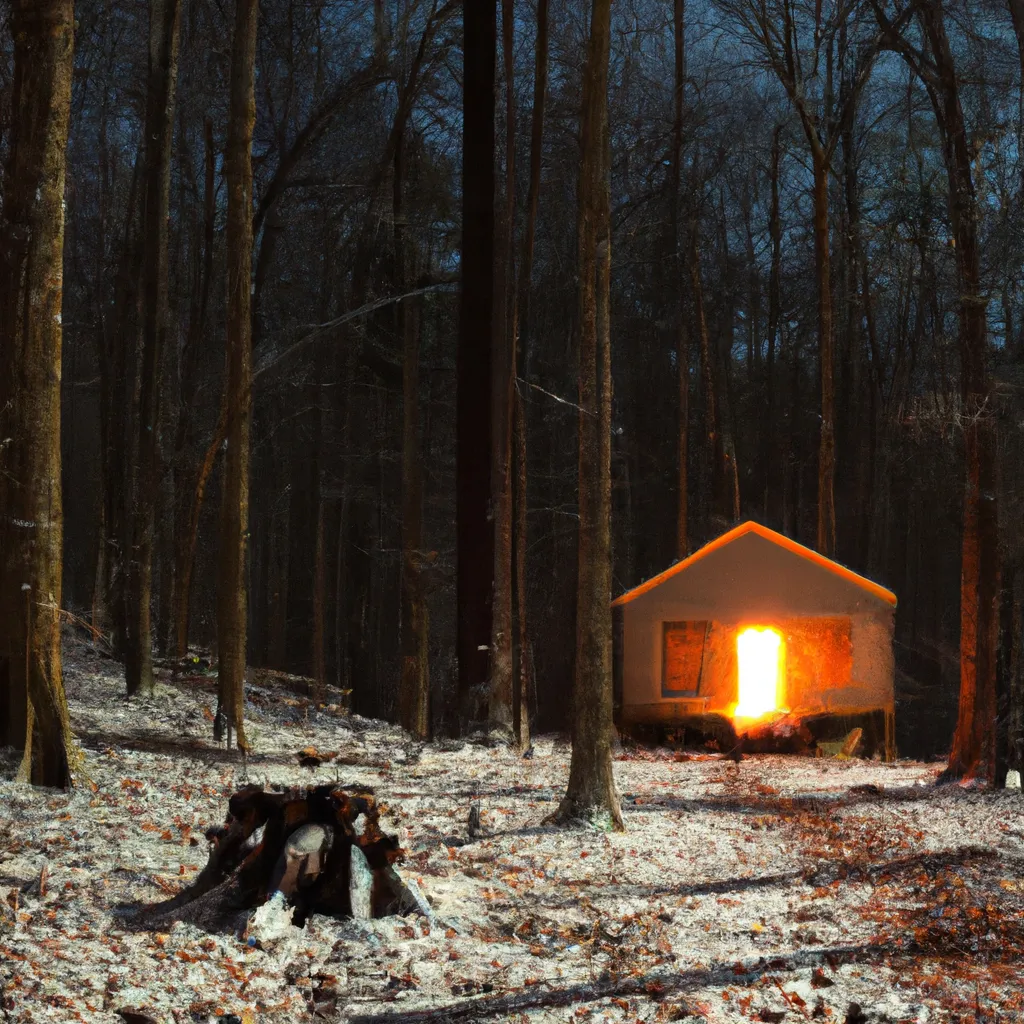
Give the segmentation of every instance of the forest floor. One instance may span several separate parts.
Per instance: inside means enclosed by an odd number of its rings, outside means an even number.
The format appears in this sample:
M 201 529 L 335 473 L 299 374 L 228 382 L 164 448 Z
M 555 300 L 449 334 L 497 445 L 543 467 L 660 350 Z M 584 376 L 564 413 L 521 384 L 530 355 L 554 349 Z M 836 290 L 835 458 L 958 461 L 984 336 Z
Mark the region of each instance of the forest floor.
M 1024 811 L 1020 794 L 934 786 L 940 765 L 749 756 L 741 764 L 662 749 L 624 751 L 615 766 L 628 831 L 621 834 L 544 827 L 568 779 L 569 746 L 551 736 L 537 739 L 532 760 L 478 745 L 412 744 L 399 730 L 252 686 L 246 716 L 255 750 L 246 763 L 210 741 L 214 678 L 162 679 L 156 697 L 126 702 L 119 668 L 77 641 L 67 643 L 65 683 L 90 782 L 70 795 L 15 785 L 13 757 L 0 763 L 0 979 L 3 1021 L 122 1021 L 115 1011 L 132 1006 L 164 1024 L 232 1015 L 248 1024 L 304 1020 L 689 1021 L 987 1022 L 1024 1020 Z M 362 923 L 317 917 L 258 949 L 234 934 L 210 934 L 180 923 L 164 934 L 134 929 L 126 909 L 164 898 L 194 877 L 207 859 L 203 828 L 223 822 L 227 796 L 245 782 L 296 785 L 334 781 L 371 786 L 391 808 L 381 822 L 408 850 L 404 869 L 432 904 L 434 918 L 389 918 Z M 296 754 L 310 745 L 348 761 L 300 768 Z M 479 799 L 485 837 L 465 844 L 468 809 Z

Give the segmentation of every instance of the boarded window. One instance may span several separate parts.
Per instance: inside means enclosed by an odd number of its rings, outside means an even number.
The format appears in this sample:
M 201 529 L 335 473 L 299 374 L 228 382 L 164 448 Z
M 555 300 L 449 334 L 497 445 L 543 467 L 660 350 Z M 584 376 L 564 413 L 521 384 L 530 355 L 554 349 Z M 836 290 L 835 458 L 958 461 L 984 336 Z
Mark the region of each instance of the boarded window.
M 851 631 L 852 622 L 849 617 L 789 619 L 780 625 L 786 641 L 786 702 L 790 707 L 814 706 L 826 700 L 830 691 L 848 686 L 851 680 L 853 655 Z
M 705 646 L 709 623 L 705 620 L 684 622 L 664 622 L 663 627 L 663 667 L 662 690 L 663 696 L 670 697 L 697 696 L 699 693 Z

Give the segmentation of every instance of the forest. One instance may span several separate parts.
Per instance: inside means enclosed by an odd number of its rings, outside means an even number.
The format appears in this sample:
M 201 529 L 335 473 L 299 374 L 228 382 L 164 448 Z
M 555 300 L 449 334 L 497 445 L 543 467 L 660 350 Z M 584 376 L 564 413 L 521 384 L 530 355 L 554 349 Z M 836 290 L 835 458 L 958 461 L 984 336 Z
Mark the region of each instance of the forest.
M 1024 0 L 0 0 L 0 1010 L 9 1019 L 1017 1020 L 1024 828 Z M 760 752 L 733 704 L 723 728 L 631 729 L 638 608 L 656 607 L 659 701 L 700 633 L 695 687 L 704 696 L 712 614 L 659 608 L 640 599 L 662 580 L 694 580 L 737 536 L 765 540 L 844 584 L 846 633 L 805 641 L 886 687 L 884 741 L 843 708 L 841 733 L 814 735 L 787 717 Z M 202 902 L 287 889 L 283 865 L 305 855 L 306 928 L 212 924 Z M 176 948 L 168 990 L 47 977 L 68 935 L 82 939 L 89 971 L 111 954 L 143 974 Z M 398 902 L 332 933 L 326 908 L 355 919 L 357 860 Z M 294 836 L 325 836 L 327 865 L 345 855 L 343 899 Z M 203 1002 L 205 964 L 248 964 L 233 989 Z M 884 655 L 865 670 L 864 608 L 882 623 Z M 832 667 L 801 667 L 792 631 L 786 670 L 829 690 Z M 204 870 L 192 831 L 223 819 Z M 726 575 L 712 582 L 753 602 L 761 584 Z M 830 910 L 810 917 L 801 900 L 827 899 Z

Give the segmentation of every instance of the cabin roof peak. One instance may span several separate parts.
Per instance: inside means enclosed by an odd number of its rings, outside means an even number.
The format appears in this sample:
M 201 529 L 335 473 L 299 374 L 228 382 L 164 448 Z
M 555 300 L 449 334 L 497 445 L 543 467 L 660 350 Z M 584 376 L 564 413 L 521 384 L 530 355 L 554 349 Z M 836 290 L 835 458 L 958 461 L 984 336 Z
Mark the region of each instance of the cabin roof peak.
M 817 552 L 759 523 L 749 520 L 738 525 L 705 545 L 692 554 L 678 561 L 667 569 L 612 601 L 612 607 L 624 605 L 654 589 L 667 580 L 689 568 L 697 562 L 748 534 L 754 534 L 866 591 L 876 598 L 894 607 L 897 603 L 896 595 L 891 591 Z

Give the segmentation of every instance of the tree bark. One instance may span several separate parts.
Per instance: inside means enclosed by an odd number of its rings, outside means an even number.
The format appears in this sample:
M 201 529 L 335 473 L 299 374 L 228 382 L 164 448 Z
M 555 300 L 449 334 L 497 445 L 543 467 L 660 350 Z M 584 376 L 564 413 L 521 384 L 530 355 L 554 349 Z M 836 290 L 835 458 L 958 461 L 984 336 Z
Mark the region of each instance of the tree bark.
M 611 533 L 611 426 L 610 303 L 610 169 L 608 115 L 608 67 L 610 47 L 610 0 L 593 0 L 586 67 L 584 72 L 578 222 L 579 413 L 579 532 L 576 657 L 572 727 L 572 754 L 567 791 L 555 815 L 558 820 L 601 820 L 621 831 L 624 827 L 611 758 L 612 712 Z
M 940 76 L 948 121 L 944 142 L 949 178 L 949 202 L 956 246 L 961 299 L 959 333 L 960 337 L 966 473 L 961 584 L 961 687 L 957 726 L 949 763 L 950 774 L 956 777 L 978 777 L 994 782 L 995 756 L 995 684 L 998 625 L 999 572 L 996 479 L 996 427 L 991 388 L 987 371 L 986 301 L 982 293 L 978 236 L 978 214 L 966 133 L 955 74 L 940 11 L 921 15 L 938 43 Z
M 495 550 L 491 653 L 491 670 L 488 705 L 489 729 L 515 742 L 514 728 L 515 708 L 513 689 L 513 513 L 512 460 L 516 354 L 517 310 L 516 293 L 515 170 L 516 160 L 514 76 L 514 35 L 513 0 L 502 0 L 502 43 L 505 101 L 506 154 L 502 278 L 498 292 L 503 302 L 495 321 L 495 349 L 493 363 L 495 428 L 493 465 L 494 475 L 494 538 Z
M 782 467 L 776 457 L 775 420 L 775 363 L 778 344 L 781 314 L 781 249 L 782 231 L 780 209 L 780 177 L 782 125 L 777 125 L 773 132 L 771 154 L 769 232 L 771 240 L 771 258 L 769 282 L 769 299 L 765 372 L 765 420 L 762 430 L 762 481 L 764 500 L 764 514 L 767 520 L 770 515 L 772 490 L 779 494 Z
M 1011 603 L 1011 636 L 1008 660 L 1008 703 L 1009 707 L 1007 763 L 1009 768 L 1020 772 L 1024 771 L 1024 573 L 1019 565 L 1012 578 Z
M 456 432 L 457 637 L 459 693 L 465 699 L 471 689 L 486 684 L 491 633 L 494 554 L 494 534 L 490 514 L 491 452 L 492 447 L 491 372 L 494 306 L 495 206 L 494 199 L 496 0 L 477 0 L 464 6 L 463 188 L 460 315 L 457 361 Z
M 966 471 L 961 586 L 961 683 L 958 719 L 947 772 L 953 777 L 980 778 L 993 783 L 996 758 L 996 674 L 998 634 L 999 557 L 996 470 L 996 418 L 993 395 L 987 369 L 987 299 L 983 293 L 978 225 L 979 215 L 969 144 L 954 60 L 946 32 L 942 5 L 922 8 L 918 15 L 935 64 L 935 83 L 930 91 L 940 129 L 947 172 L 950 221 L 954 233 L 960 294 L 959 329 Z
M 176 494 L 171 609 L 171 655 L 182 660 L 187 654 L 193 561 L 199 520 L 207 483 L 223 439 L 226 422 L 222 405 L 213 439 L 199 467 L 190 475 L 186 470 L 187 448 L 194 414 L 191 405 L 200 346 L 205 333 L 213 268 L 213 252 L 215 232 L 215 154 L 212 121 L 207 117 L 204 127 L 205 150 L 203 254 L 199 272 L 198 297 L 190 319 L 188 335 L 182 357 L 181 379 L 175 449 Z M 186 505 L 187 481 L 192 481 L 191 499 Z
M 513 506 L 514 510 L 513 539 L 515 658 L 515 674 L 513 680 L 513 732 L 520 747 L 525 749 L 529 745 L 532 674 L 532 659 L 527 606 L 527 527 L 528 493 L 527 428 L 521 381 L 526 381 L 527 375 L 532 280 L 537 218 L 540 198 L 544 124 L 548 70 L 549 26 L 549 0 L 538 0 L 533 97 L 531 119 L 530 166 L 525 229 L 519 266 L 513 327 L 513 346 L 515 373 L 513 384 Z
M 315 550 L 313 579 L 312 644 L 311 672 L 316 684 L 315 700 L 322 702 L 324 698 L 327 674 L 326 665 L 326 640 L 325 636 L 327 591 L 326 574 L 325 505 L 321 483 L 316 513 Z
M 137 200 L 142 164 L 141 152 L 136 156 L 126 211 L 122 247 L 114 283 L 114 309 L 104 330 L 103 347 L 99 354 L 100 372 L 100 406 L 104 515 L 102 540 L 106 550 L 105 589 L 103 603 L 108 615 L 114 653 L 123 658 L 127 647 L 126 624 L 126 569 L 130 546 L 128 514 L 130 444 L 129 433 L 132 390 L 129 385 L 127 339 L 134 330 L 137 301 L 137 276 L 135 269 L 139 256 L 141 233 L 136 222 Z
M 235 731 L 237 748 L 244 752 L 249 749 L 244 727 L 244 682 L 246 663 L 247 609 L 246 564 L 248 529 L 250 432 L 252 376 L 251 357 L 252 166 L 251 147 L 255 115 L 254 77 L 258 11 L 258 0 L 237 0 L 231 62 L 228 137 L 225 155 L 225 174 L 228 196 L 227 229 L 227 324 L 225 384 L 227 423 L 221 519 L 217 601 L 219 702 L 214 735 L 220 741 L 223 725 Z
M 108 434 L 110 423 L 110 409 L 107 391 L 110 383 L 106 358 L 108 319 L 105 300 L 97 303 L 97 318 L 96 351 L 100 372 L 100 466 L 101 482 L 98 511 L 97 549 L 90 621 L 94 631 L 109 628 L 110 610 L 107 601 L 109 594 L 109 577 L 112 564 L 107 525 L 107 499 L 110 470 L 108 459 Z M 108 127 L 109 109 L 109 90 L 104 89 L 97 140 L 100 184 L 96 247 L 97 253 L 95 272 L 97 281 L 104 277 L 107 249 L 110 189 Z
M 717 527 L 723 528 L 729 520 L 729 475 L 727 471 L 726 451 L 721 430 L 715 358 L 712 350 L 705 308 L 698 235 L 699 227 L 695 211 L 691 218 L 688 265 L 694 308 L 695 327 L 698 335 L 704 396 L 704 415 L 707 452 L 711 465 L 711 516 Z
M 996 763 L 996 688 L 1000 577 L 996 464 L 997 446 L 995 400 L 987 368 L 987 298 L 982 285 L 978 200 L 973 178 L 971 153 L 955 62 L 946 29 L 943 6 L 939 0 L 916 11 L 925 49 L 911 48 L 876 2 L 875 11 L 890 46 L 902 55 L 926 87 L 938 127 L 946 172 L 949 218 L 954 240 L 960 301 L 958 335 L 961 365 L 961 416 L 964 434 L 965 466 L 961 572 L 960 692 L 957 725 L 944 779 L 978 779 L 994 783 Z
M 420 351 L 419 310 L 417 299 L 395 305 L 397 333 L 403 340 L 402 525 L 402 570 L 401 671 L 399 701 L 400 725 L 418 739 L 427 739 L 431 728 L 428 648 L 429 624 L 423 577 L 422 526 L 422 468 L 423 454 L 420 435 L 419 378 Z M 394 182 L 394 235 L 397 290 L 404 292 L 415 272 L 415 266 L 410 267 L 403 196 L 404 176 L 404 146 L 400 140 L 395 157 Z
M 159 427 L 160 376 L 167 324 L 169 186 L 181 0 L 152 0 L 150 11 L 149 60 L 144 157 L 141 371 L 139 408 L 137 467 L 131 517 L 131 548 L 127 560 L 125 673 L 128 694 L 153 691 L 151 601 L 156 498 L 160 478 Z
M 173 646 L 174 658 L 185 658 L 187 654 L 191 608 L 191 584 L 200 519 L 208 485 L 218 455 L 224 444 L 227 428 L 227 408 L 223 399 L 214 433 L 197 472 L 189 509 L 189 514 L 182 533 L 175 544 L 175 603 L 173 615 L 174 642 Z
M 674 0 L 673 19 L 674 59 L 674 105 L 672 162 L 671 226 L 675 268 L 678 279 L 678 310 L 676 328 L 676 353 L 678 384 L 676 554 L 679 559 L 685 558 L 689 550 L 689 490 L 688 486 L 690 354 L 684 297 L 685 262 L 683 258 L 683 240 L 680 233 L 683 142 L 683 123 L 685 88 L 685 0 Z
M 808 134 L 811 144 L 814 179 L 814 223 L 815 257 L 818 280 L 820 379 L 821 383 L 821 415 L 818 472 L 817 550 L 829 558 L 835 556 L 836 532 L 834 493 L 835 463 L 835 409 L 833 316 L 831 286 L 831 259 L 828 199 L 828 156 L 809 127 Z
M 62 593 L 62 512 L 60 427 L 62 312 L 65 171 L 72 82 L 74 21 L 72 0 L 14 0 L 9 11 L 14 48 L 13 119 L 4 187 L 2 237 L 4 258 L 0 264 L 0 741 L 24 750 L 23 764 L 34 784 L 64 788 L 71 786 L 79 764 L 74 750 L 62 677 L 59 616 Z

